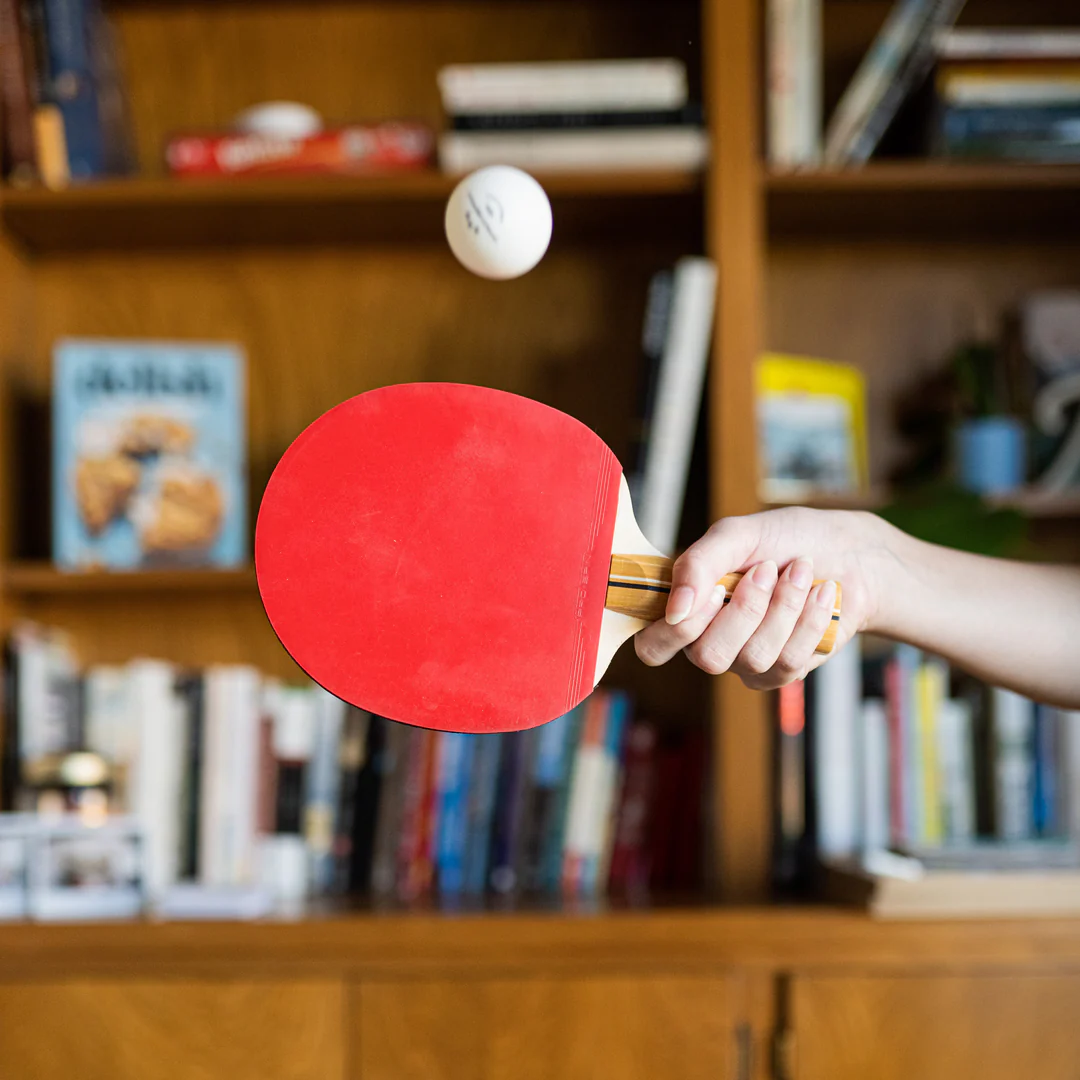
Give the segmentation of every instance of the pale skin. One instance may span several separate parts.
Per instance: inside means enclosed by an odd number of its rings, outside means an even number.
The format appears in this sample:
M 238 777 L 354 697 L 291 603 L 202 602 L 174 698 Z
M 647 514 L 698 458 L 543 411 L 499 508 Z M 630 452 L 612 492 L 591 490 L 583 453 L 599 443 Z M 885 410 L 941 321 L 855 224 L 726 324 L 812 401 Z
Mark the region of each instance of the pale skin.
M 665 663 L 682 650 L 699 667 L 713 675 L 731 670 L 753 689 L 771 689 L 801 678 L 829 658 L 813 652 L 830 621 L 836 581 L 842 585 L 842 612 L 834 653 L 860 631 L 906 642 L 944 658 L 978 678 L 1051 705 L 1080 709 L 1080 567 L 1023 563 L 968 554 L 917 540 L 870 513 L 787 508 L 720 520 L 676 561 L 666 617 L 636 634 L 635 645 L 640 660 L 652 666 Z M 724 593 L 713 586 L 726 573 L 750 570 L 734 590 L 729 605 L 721 610 Z

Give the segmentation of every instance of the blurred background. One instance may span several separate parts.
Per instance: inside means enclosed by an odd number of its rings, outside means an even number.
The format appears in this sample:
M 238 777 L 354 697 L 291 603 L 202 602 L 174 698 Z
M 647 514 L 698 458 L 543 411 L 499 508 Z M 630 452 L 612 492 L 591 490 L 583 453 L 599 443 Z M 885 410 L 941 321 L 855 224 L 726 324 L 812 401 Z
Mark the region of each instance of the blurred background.
M 503 388 L 555 405 L 595 428 L 624 463 L 649 540 L 675 553 L 720 516 L 791 504 L 874 511 L 928 541 L 1037 561 L 1080 559 L 1080 21 L 1067 0 L 0 0 L 0 508 L 0 617 L 5 644 L 0 749 L 0 1058 L 5 1076 L 38 1078 L 653 1077 L 1075 1076 L 1080 976 L 1080 717 L 978 683 L 931 655 L 862 636 L 802 683 L 765 695 L 678 661 L 646 670 L 625 647 L 595 693 L 574 712 L 528 734 L 471 737 L 410 729 L 342 703 L 303 678 L 266 623 L 250 560 L 260 494 L 280 454 L 307 424 L 342 399 L 394 381 L 449 380 Z M 456 263 L 442 232 L 445 203 L 461 175 L 495 162 L 531 171 L 551 196 L 555 232 L 546 258 L 521 279 L 493 284 Z

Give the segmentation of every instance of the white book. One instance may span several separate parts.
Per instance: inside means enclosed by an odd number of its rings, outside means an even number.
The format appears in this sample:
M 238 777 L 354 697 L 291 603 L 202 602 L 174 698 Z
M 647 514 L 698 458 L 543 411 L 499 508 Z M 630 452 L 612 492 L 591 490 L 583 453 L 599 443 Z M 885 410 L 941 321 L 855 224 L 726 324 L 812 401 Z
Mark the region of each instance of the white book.
M 1080 100 L 1080 78 L 1008 78 L 1002 79 L 981 76 L 951 78 L 940 97 L 948 105 L 964 107 L 997 106 L 1013 109 L 1028 106 L 1076 105 Z
M 347 704 L 321 687 L 315 686 L 311 691 L 314 717 L 313 745 L 306 787 L 305 834 L 310 855 L 312 885 L 316 892 L 325 892 L 331 887 L 333 876 L 333 842 L 340 784 L 339 752 Z
M 975 837 L 975 790 L 973 752 L 973 716 L 971 702 L 947 697 L 939 703 L 937 717 L 938 757 L 945 836 L 950 844 L 971 842 Z
M 857 856 L 860 846 L 860 828 L 861 806 L 859 786 L 860 761 L 858 731 L 862 708 L 861 640 L 857 636 L 815 671 L 813 679 L 815 760 L 814 765 L 819 853 L 826 858 L 851 858 Z
M 860 771 L 862 810 L 861 848 L 864 854 L 888 849 L 890 842 L 890 794 L 887 710 L 883 699 L 871 698 L 863 701 L 860 723 L 862 754 L 862 767 Z
M 450 114 L 502 114 L 518 112 L 588 111 L 680 108 L 687 103 L 687 79 L 685 65 L 677 59 L 662 59 L 451 65 L 438 70 L 437 80 L 444 108 Z
M 438 136 L 439 159 L 442 170 L 450 175 L 460 175 L 488 165 L 503 164 L 540 172 L 699 170 L 705 166 L 709 155 L 709 141 L 706 129 L 684 125 L 619 129 L 583 129 L 567 131 L 469 132 L 445 131 Z
M 129 785 L 131 814 L 138 823 L 143 839 L 143 861 L 145 890 L 151 903 L 178 879 L 181 789 L 183 758 L 182 708 L 175 691 L 176 672 L 172 665 L 164 661 L 140 659 L 128 664 L 129 707 L 137 734 L 138 749 L 131 766 Z
M 229 669 L 227 722 L 231 738 L 231 767 L 228 779 L 226 811 L 227 831 L 227 881 L 233 885 L 248 885 L 255 881 L 257 868 L 259 756 L 261 710 L 260 674 L 254 667 L 236 665 Z
M 136 747 L 136 733 L 128 703 L 128 673 L 125 667 L 113 665 L 99 665 L 86 670 L 84 681 L 84 739 L 87 749 L 100 755 L 111 763 L 124 769 L 131 761 Z
M 995 783 L 995 808 L 998 837 L 1003 840 L 1023 840 L 1033 835 L 1033 759 L 1034 703 L 1015 692 L 996 687 L 991 690 L 992 739 Z
M 940 29 L 934 35 L 934 47 L 937 57 L 942 60 L 1019 59 L 1067 59 L 1080 57 L 1080 31 L 1064 27 L 1027 28 L 1019 27 L 997 28 L 959 27 Z
M 768 161 L 773 167 L 781 169 L 812 166 L 820 162 L 822 130 L 822 17 L 821 0 L 769 0 L 768 13 L 769 52 L 768 57 Z
M 672 307 L 663 355 L 660 364 L 641 482 L 640 502 L 634 507 L 639 527 L 652 544 L 662 551 L 674 551 L 684 499 L 696 425 L 701 406 L 702 393 L 711 347 L 718 271 L 711 260 L 694 257 L 680 260 L 675 269 Z
M 230 726 L 228 720 L 228 669 L 223 666 L 212 666 L 204 672 L 204 695 L 202 779 L 200 795 L 199 880 L 203 886 L 211 888 L 226 887 L 230 882 L 226 855 L 225 810 L 230 780 L 231 760 Z

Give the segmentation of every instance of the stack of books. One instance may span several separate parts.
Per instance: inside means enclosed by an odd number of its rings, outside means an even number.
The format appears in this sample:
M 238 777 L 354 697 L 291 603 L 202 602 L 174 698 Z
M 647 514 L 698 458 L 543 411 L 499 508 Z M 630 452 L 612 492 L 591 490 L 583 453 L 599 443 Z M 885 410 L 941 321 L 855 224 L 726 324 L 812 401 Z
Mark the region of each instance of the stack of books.
M 935 128 L 935 148 L 942 157 L 1051 163 L 1080 161 L 1080 32 L 1059 30 L 955 28 L 938 36 L 936 43 L 938 113 Z
M 670 169 L 698 169 L 706 162 L 708 145 L 700 107 L 690 101 L 685 64 L 673 58 L 590 62 L 454 65 L 439 70 L 438 83 L 449 128 L 439 138 L 439 158 L 444 171 L 457 175 L 495 163 L 544 172 Z
M 27 817 L 135 825 L 139 872 L 124 871 L 123 882 L 140 881 L 149 909 L 162 917 L 243 917 L 304 909 L 314 899 L 358 895 L 382 904 L 591 903 L 609 895 L 636 902 L 656 893 L 688 893 L 700 887 L 705 733 L 669 731 L 636 713 L 625 691 L 598 689 L 572 713 L 518 734 L 471 735 L 439 732 L 399 724 L 349 706 L 312 683 L 287 685 L 247 665 L 218 665 L 195 671 L 147 657 L 116 665 L 81 666 L 70 640 L 59 630 L 29 623 L 18 625 L 7 642 L 0 831 L 13 819 L 24 833 Z M 116 833 L 116 843 L 130 847 L 130 829 Z M 118 851 L 110 861 L 130 866 L 130 856 Z M 85 899 L 79 910 L 92 918 L 96 909 Z
M 990 912 L 1031 911 L 1038 901 L 1013 881 L 1014 874 L 1070 876 L 1068 895 L 1075 911 L 1080 905 L 1080 712 L 1047 707 L 1007 690 L 990 687 L 951 669 L 945 661 L 906 645 L 890 646 L 855 639 L 827 664 L 779 692 L 776 768 L 777 880 L 784 890 L 809 887 L 826 866 L 829 891 L 847 874 L 861 880 L 904 881 L 904 887 L 884 896 L 868 888 L 840 890 L 845 899 L 860 897 L 881 914 Z M 959 878 L 945 894 L 938 892 L 944 872 Z M 1055 909 L 1060 911 L 1062 892 L 1053 893 Z

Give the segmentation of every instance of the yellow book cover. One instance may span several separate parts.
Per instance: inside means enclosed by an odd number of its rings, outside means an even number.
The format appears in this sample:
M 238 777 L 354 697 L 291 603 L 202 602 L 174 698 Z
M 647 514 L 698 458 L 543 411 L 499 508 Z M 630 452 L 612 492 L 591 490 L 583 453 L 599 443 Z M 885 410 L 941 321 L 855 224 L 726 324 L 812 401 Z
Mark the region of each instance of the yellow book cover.
M 768 352 L 759 359 L 755 374 L 762 492 L 766 499 L 776 501 L 804 497 L 815 492 L 854 493 L 867 488 L 869 475 L 866 421 L 866 389 L 863 374 L 854 366 L 820 359 Z
M 922 785 L 923 833 L 926 844 L 941 844 L 945 838 L 942 802 L 942 788 L 938 744 L 938 720 L 939 706 L 947 691 L 947 669 L 942 662 L 931 658 L 920 665 L 916 677 L 917 722 L 920 730 Z

